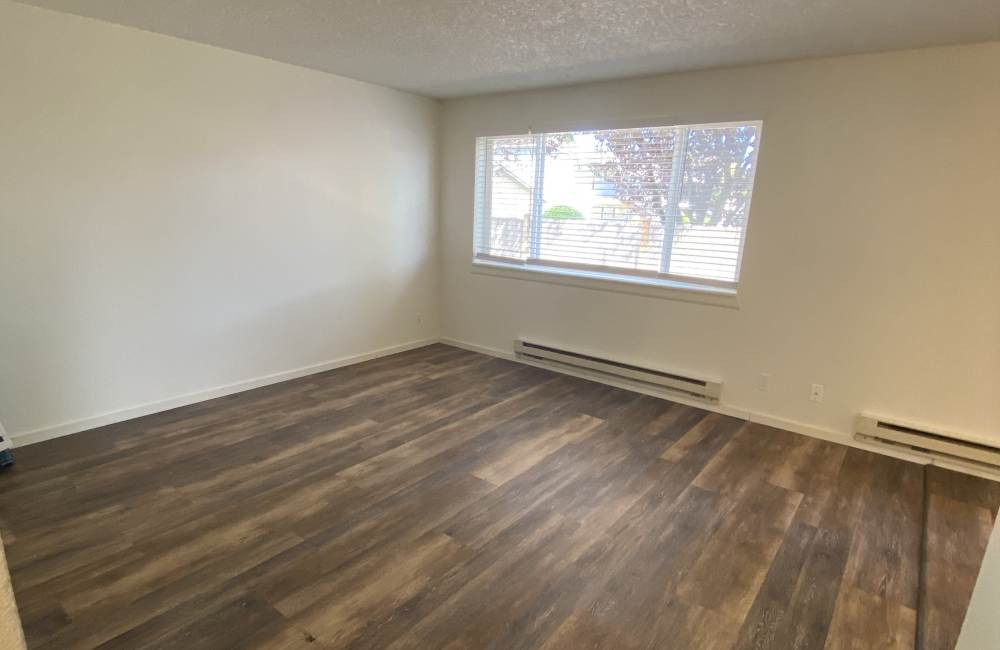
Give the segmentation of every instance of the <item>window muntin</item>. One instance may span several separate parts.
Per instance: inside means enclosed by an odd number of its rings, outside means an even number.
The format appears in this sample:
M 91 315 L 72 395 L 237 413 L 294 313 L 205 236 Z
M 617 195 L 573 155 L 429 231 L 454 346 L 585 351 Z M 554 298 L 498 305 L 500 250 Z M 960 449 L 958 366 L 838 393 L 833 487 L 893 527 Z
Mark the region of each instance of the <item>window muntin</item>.
M 511 264 L 528 269 L 550 267 L 613 275 L 618 279 L 643 281 L 674 280 L 732 288 L 737 286 L 762 126 L 759 122 L 564 132 L 478 138 L 477 143 L 475 241 L 475 261 Z

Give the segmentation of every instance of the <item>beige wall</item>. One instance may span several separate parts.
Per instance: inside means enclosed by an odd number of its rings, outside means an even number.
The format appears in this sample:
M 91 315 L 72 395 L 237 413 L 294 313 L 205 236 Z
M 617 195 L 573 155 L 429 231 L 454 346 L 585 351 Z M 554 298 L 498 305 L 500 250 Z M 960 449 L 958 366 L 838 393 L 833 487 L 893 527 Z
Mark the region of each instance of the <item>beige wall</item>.
M 0 359 L 0 414 L 13 436 L 90 427 L 104 416 L 212 389 L 439 335 L 506 351 L 518 335 L 548 340 L 621 358 L 723 378 L 725 406 L 840 436 L 849 432 L 855 412 L 869 410 L 1000 440 L 1000 222 L 997 203 L 1000 43 L 728 69 L 447 101 L 443 113 L 440 176 L 436 165 L 440 104 L 419 97 L 266 60 L 0 0 Z M 764 119 L 763 142 L 743 269 L 740 310 L 470 274 L 474 136 L 624 120 L 705 121 L 743 117 Z M 813 381 L 827 387 L 822 405 L 807 400 Z M 755 390 L 760 372 L 772 375 L 769 393 Z
M 2 539 L 0 539 L 0 648 L 7 650 L 17 650 L 24 647 L 23 635 L 6 562 Z
M 436 185 L 437 101 L 238 53 L 0 0 L 0 416 L 13 438 L 40 429 L 42 435 L 99 425 L 103 415 L 159 402 L 276 373 L 437 336 L 438 292 Z
M 443 126 L 444 336 L 509 352 L 513 338 L 523 336 L 724 379 L 724 404 L 832 435 L 849 433 L 855 413 L 864 409 L 1000 440 L 1000 88 L 1000 43 L 719 70 L 447 101 Z M 765 124 L 742 273 L 739 310 L 473 274 L 470 269 L 473 210 L 474 137 L 482 135 L 656 118 L 686 122 L 759 117 Z M 810 383 L 825 384 L 825 402 L 809 402 Z M 770 373 L 770 392 L 756 390 L 757 375 Z

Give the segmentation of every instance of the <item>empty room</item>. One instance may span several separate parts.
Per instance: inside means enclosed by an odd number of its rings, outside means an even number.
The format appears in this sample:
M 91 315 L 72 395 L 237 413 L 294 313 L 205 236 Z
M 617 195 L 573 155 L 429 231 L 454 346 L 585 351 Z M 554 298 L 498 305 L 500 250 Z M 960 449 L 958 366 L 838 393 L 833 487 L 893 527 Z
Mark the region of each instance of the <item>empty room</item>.
M 0 650 L 90 648 L 683 650 L 745 648 L 992 650 L 1000 648 L 1000 174 L 1000 4 L 992 0 L 857 0 L 341 1 L 0 0 Z

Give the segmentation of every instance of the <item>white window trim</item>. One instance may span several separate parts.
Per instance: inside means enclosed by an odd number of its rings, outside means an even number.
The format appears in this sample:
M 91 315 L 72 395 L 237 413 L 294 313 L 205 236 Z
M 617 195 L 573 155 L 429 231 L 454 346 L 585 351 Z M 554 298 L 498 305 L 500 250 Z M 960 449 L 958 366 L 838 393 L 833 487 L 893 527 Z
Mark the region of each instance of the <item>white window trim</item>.
M 734 309 L 740 309 L 737 289 L 712 286 L 695 281 L 688 282 L 674 279 L 648 278 L 593 271 L 589 271 L 536 264 L 527 265 L 490 260 L 474 259 L 470 271 L 475 274 L 567 286 L 703 304 Z
M 715 127 L 731 127 L 751 123 L 758 124 L 762 129 L 767 116 L 758 113 L 709 117 L 694 115 L 676 115 L 627 119 L 585 120 L 572 120 L 526 124 L 522 127 L 516 127 L 478 130 L 474 138 L 507 137 L 517 137 L 539 133 L 556 133 L 598 130 L 692 126 L 708 128 Z
M 659 277 L 645 277 L 612 272 L 590 271 L 532 263 L 508 262 L 497 259 L 484 259 L 476 256 L 476 241 L 473 242 L 471 272 L 475 274 L 531 281 L 717 306 L 740 310 L 738 294 L 748 228 L 745 227 L 741 237 L 736 280 L 732 287 L 714 286 L 705 280 L 698 278 L 688 280 Z M 476 138 L 515 136 L 534 133 L 553 133 L 574 131 L 677 126 L 724 127 L 751 123 L 757 126 L 761 139 L 766 115 L 730 114 L 707 120 L 703 116 L 687 115 L 663 116 L 621 120 L 592 120 L 564 121 L 531 125 L 523 129 L 502 129 L 477 133 Z M 758 149 L 757 165 L 760 153 Z

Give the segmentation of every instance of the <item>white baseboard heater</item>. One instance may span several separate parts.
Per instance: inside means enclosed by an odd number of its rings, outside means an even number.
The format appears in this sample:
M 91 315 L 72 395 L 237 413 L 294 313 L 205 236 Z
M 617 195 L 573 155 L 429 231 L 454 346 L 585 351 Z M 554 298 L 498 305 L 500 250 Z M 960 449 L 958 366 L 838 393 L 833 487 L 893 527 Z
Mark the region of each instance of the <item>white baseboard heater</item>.
M 514 352 L 517 357 L 529 361 L 537 365 L 549 367 L 556 370 L 582 372 L 587 375 L 643 385 L 692 397 L 711 402 L 717 402 L 721 393 L 721 383 L 656 369 L 646 368 L 613 360 L 517 339 L 514 343 Z
M 963 438 L 948 432 L 929 430 L 921 426 L 897 421 L 893 421 L 862 413 L 857 419 L 854 438 L 868 442 L 897 447 L 903 447 L 947 460 L 967 463 L 993 470 L 1000 470 L 1000 447 L 984 441 L 975 441 Z

